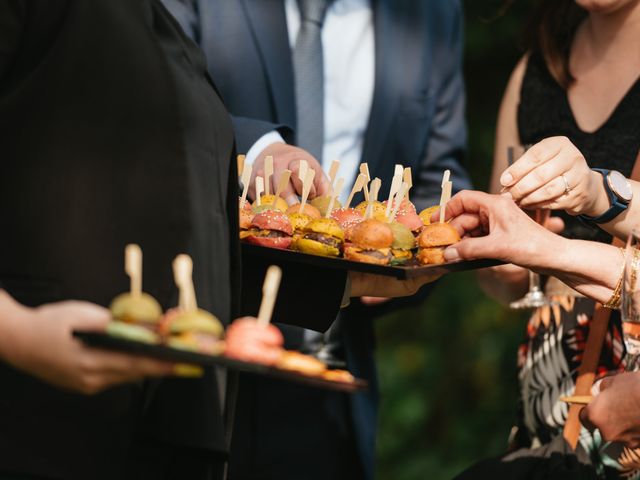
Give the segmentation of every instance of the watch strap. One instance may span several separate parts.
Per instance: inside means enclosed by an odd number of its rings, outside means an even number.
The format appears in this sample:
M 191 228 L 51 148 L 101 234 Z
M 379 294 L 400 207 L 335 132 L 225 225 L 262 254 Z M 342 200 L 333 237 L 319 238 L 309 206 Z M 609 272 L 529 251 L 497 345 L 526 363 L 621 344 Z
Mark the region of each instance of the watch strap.
M 587 223 L 596 224 L 601 224 L 610 222 L 620 214 L 627 209 L 628 205 L 627 203 L 621 201 L 615 193 L 610 187 L 607 178 L 611 170 L 598 168 L 592 168 L 592 170 L 601 174 L 603 178 L 603 184 L 609 200 L 610 208 L 600 215 L 595 217 L 591 217 L 586 215 L 579 215 L 579 219 Z

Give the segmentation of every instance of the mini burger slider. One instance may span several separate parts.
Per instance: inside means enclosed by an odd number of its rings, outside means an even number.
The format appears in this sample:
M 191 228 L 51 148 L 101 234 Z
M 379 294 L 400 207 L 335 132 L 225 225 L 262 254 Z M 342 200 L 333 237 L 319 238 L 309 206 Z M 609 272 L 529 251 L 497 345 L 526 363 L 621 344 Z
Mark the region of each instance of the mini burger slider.
M 416 247 L 416 240 L 410 229 L 406 226 L 397 222 L 393 222 L 388 224 L 393 233 L 393 241 L 391 253 L 393 257 L 391 263 L 395 265 L 403 265 L 413 257 L 413 251 Z
M 287 215 L 277 210 L 269 210 L 255 215 L 251 223 L 251 227 L 246 236 L 246 242 L 253 244 L 273 248 L 284 249 L 288 249 L 291 244 L 293 231 L 291 224 Z
M 162 323 L 162 330 L 168 335 L 167 344 L 174 348 L 213 355 L 221 354 L 224 349 L 224 344 L 220 340 L 224 332 L 224 328 L 218 319 L 213 315 L 205 310 L 199 309 L 192 311 L 186 311 L 179 309 L 171 309 L 165 316 Z
M 417 258 L 421 264 L 437 264 L 446 262 L 443 255 L 445 249 L 449 246 L 460 241 L 460 237 L 456 229 L 447 223 L 434 223 L 426 225 L 418 238 L 418 245 L 420 249 Z
M 391 249 L 394 238 L 392 230 L 386 223 L 373 219 L 368 219 L 360 223 L 354 227 L 351 233 L 351 244 L 345 248 L 345 258 L 359 262 L 383 265 L 389 264 L 391 257 Z
M 297 239 L 294 248 L 299 251 L 304 253 L 323 256 L 339 256 L 344 242 L 344 233 L 336 221 L 330 218 L 322 218 L 309 222 L 303 229 L 301 238 Z
M 137 296 L 130 293 L 123 293 L 114 298 L 110 306 L 110 310 L 114 321 L 109 323 L 106 330 L 108 334 L 114 336 L 144 343 L 159 343 L 159 337 L 157 332 L 159 323 L 162 315 L 162 309 L 158 302 L 149 294 L 143 292 Z
M 337 221 L 340 226 L 343 230 L 345 235 L 345 240 L 350 241 L 351 234 L 352 228 L 363 220 L 362 214 L 353 208 L 341 208 L 332 212 L 331 218 Z

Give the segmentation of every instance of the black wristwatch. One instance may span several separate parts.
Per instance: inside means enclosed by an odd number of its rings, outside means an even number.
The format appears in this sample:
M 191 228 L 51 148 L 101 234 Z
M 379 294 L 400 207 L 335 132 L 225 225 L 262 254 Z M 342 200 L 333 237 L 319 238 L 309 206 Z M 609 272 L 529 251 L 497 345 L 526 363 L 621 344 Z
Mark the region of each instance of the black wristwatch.
M 596 168 L 591 169 L 599 173 L 603 176 L 604 187 L 608 197 L 610 205 L 609 209 L 599 216 L 593 217 L 585 215 L 580 215 L 579 218 L 588 223 L 601 224 L 609 222 L 615 218 L 621 213 L 627 209 L 633 197 L 633 192 L 630 183 L 619 171 Z

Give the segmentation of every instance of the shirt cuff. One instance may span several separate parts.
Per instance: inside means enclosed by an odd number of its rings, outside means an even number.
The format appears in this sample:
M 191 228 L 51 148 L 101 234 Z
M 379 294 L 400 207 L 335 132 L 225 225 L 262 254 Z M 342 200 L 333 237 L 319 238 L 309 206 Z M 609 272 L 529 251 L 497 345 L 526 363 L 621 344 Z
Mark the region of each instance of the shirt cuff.
M 246 154 L 245 165 L 253 165 L 253 164 L 260 153 L 269 146 L 276 143 L 286 143 L 282 136 L 276 129 L 265 134 L 258 139 L 252 146 Z

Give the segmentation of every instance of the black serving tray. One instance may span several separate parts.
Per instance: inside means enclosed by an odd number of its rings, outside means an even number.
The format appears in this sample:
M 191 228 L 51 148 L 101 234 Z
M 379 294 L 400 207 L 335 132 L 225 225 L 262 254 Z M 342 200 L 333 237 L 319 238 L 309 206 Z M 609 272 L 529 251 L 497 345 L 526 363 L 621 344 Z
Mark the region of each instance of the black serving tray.
M 251 257 L 258 257 L 269 260 L 275 264 L 282 263 L 299 263 L 317 267 L 361 272 L 394 277 L 400 280 L 404 280 L 429 275 L 439 275 L 451 272 L 473 270 L 500 265 L 505 263 L 494 259 L 485 259 L 469 261 L 462 261 L 430 265 L 388 266 L 362 263 L 335 257 L 328 257 L 312 255 L 289 250 L 284 250 L 264 247 L 246 243 L 242 243 L 242 251 L 243 261 L 251 261 Z
M 367 381 L 357 379 L 352 383 L 327 380 L 322 378 L 310 376 L 295 372 L 283 370 L 259 364 L 240 361 L 221 356 L 216 356 L 181 350 L 163 345 L 142 343 L 97 332 L 74 331 L 74 336 L 89 346 L 98 348 L 118 351 L 137 355 L 141 355 L 172 362 L 193 364 L 203 366 L 223 367 L 247 373 L 262 375 L 315 387 L 351 393 L 367 389 Z

